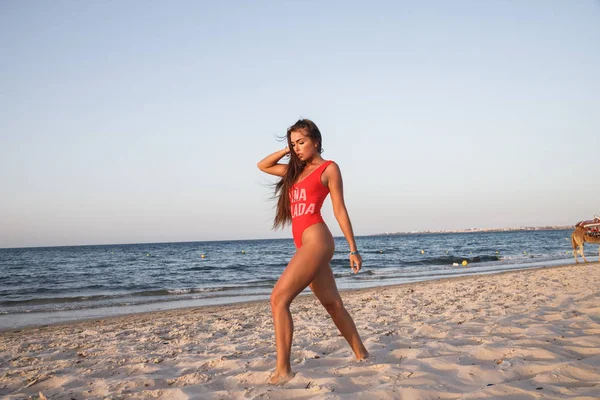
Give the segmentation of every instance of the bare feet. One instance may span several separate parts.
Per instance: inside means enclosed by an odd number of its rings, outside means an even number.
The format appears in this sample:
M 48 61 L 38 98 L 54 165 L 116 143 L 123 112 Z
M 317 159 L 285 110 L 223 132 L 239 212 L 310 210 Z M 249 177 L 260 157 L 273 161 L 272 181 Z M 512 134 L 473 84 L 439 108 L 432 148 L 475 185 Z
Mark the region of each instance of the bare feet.
M 361 342 L 360 346 L 355 346 L 358 348 L 354 349 L 353 349 L 356 359 L 356 361 L 360 361 L 364 359 L 367 359 L 370 355 L 369 353 L 362 343 Z
M 275 372 L 271 377 L 269 380 L 268 384 L 271 385 L 282 385 L 286 383 L 290 380 L 296 375 L 290 371 L 286 371 L 282 372 L 275 371 Z
M 370 355 L 367 350 L 363 350 L 365 351 L 359 354 L 356 354 L 356 360 L 358 361 L 366 359 L 370 357 Z

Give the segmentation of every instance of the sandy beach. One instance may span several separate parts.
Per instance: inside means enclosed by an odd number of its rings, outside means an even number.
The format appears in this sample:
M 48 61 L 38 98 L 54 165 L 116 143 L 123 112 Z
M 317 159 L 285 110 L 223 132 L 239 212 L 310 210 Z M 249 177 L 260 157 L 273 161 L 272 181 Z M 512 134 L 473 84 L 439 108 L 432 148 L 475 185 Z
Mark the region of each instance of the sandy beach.
M 585 264 L 467 277 L 343 292 L 342 296 L 372 356 L 368 361 L 354 362 L 350 349 L 313 295 L 301 296 L 292 305 L 295 327 L 292 355 L 295 378 L 281 388 L 266 385 L 275 364 L 274 338 L 268 301 L 213 307 L 201 307 L 131 315 L 105 319 L 0 332 L 0 397 L 7 399 L 47 398 L 57 399 L 454 399 L 600 399 L 600 263 Z

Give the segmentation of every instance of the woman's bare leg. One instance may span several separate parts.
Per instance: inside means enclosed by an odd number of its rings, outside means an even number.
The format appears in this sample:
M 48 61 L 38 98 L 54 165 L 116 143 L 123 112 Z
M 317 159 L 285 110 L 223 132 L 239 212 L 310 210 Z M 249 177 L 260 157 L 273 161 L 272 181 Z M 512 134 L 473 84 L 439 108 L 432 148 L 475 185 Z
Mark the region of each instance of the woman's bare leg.
M 359 335 L 353 319 L 345 308 L 336 286 L 335 279 L 328 260 L 326 265 L 319 269 L 319 272 L 311 283 L 310 288 L 330 315 L 338 329 L 347 341 L 355 354 L 357 360 L 366 359 L 369 355 Z
M 293 323 L 289 307 L 293 299 L 307 287 L 319 273 L 319 269 L 333 257 L 333 238 L 324 224 L 317 224 L 306 229 L 311 231 L 310 238 L 303 234 L 303 244 L 292 258 L 273 289 L 270 300 L 275 332 L 277 355 L 277 363 L 275 372 L 270 381 L 271 384 L 283 383 L 293 377 L 291 372 L 290 357 L 293 334 Z

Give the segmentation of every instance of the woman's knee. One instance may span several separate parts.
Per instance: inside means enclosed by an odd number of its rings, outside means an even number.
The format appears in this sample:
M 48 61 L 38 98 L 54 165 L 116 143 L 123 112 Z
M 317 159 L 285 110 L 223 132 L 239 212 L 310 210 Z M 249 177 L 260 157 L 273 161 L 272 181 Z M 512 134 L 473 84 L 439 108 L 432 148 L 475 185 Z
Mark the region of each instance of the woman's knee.
M 344 306 L 342 300 L 340 299 L 335 299 L 337 300 L 329 301 L 323 304 L 324 307 L 328 313 L 333 316 L 337 315 L 342 311 L 344 310 Z
M 285 308 L 289 308 L 292 299 L 289 299 L 289 295 L 288 297 L 285 293 L 282 293 L 278 291 L 273 291 L 270 297 L 270 301 L 271 309 L 274 310 Z

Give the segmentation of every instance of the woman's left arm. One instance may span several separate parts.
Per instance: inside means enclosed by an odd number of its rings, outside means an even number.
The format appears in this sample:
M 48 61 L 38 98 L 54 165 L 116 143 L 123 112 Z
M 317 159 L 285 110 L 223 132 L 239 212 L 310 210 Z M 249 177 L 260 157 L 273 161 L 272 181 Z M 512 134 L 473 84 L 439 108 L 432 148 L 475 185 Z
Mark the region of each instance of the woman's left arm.
M 362 266 L 362 258 L 358 252 L 352 226 L 350 220 L 345 204 L 343 193 L 343 182 L 339 166 L 334 162 L 326 169 L 325 173 L 332 202 L 335 217 L 349 245 L 351 253 L 350 256 L 350 266 L 354 273 L 358 273 Z

